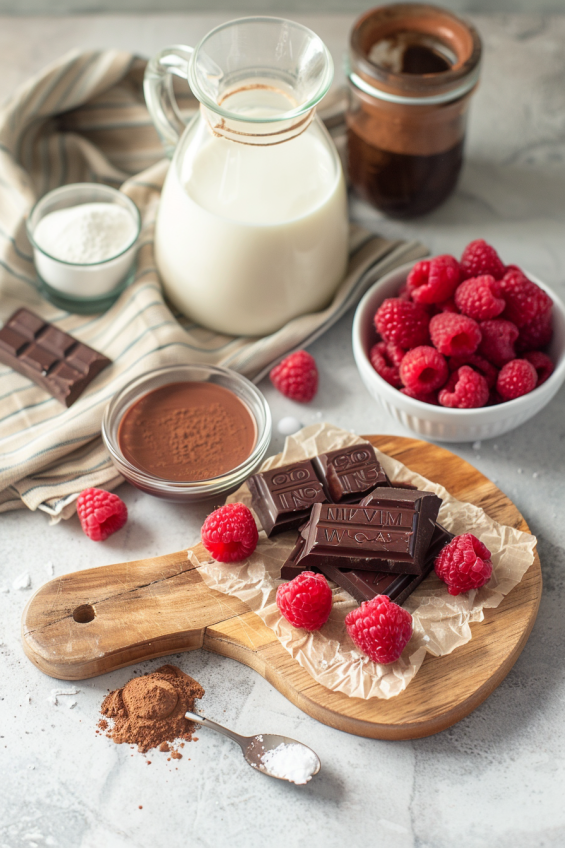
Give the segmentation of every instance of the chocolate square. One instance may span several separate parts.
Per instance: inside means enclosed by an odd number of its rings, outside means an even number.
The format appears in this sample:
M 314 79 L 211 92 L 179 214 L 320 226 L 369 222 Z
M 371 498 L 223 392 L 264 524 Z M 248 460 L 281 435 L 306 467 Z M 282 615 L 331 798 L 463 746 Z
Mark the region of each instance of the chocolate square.
M 323 503 L 327 501 L 323 488 L 316 475 L 311 460 L 306 460 L 254 474 L 247 481 L 252 497 L 252 507 L 259 517 L 263 528 L 268 536 L 282 531 L 296 528 L 309 518 L 311 507 L 317 503 Z
M 314 458 L 313 462 L 318 475 L 325 485 L 326 490 L 330 498 L 334 503 L 358 501 L 366 494 L 377 487 L 388 485 L 388 480 L 384 471 L 377 458 L 373 447 L 369 444 L 360 444 L 324 453 Z

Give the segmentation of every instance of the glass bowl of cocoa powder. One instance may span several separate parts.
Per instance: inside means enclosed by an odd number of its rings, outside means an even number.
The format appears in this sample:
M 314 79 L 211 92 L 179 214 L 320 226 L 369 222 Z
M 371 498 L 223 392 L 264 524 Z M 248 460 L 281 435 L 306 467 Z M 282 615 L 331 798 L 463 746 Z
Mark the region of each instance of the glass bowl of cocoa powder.
M 237 372 L 219 366 L 205 365 L 170 365 L 137 377 L 122 388 L 113 398 L 106 409 L 102 425 L 102 436 L 114 464 L 121 475 L 133 485 L 149 494 L 172 501 L 193 502 L 233 491 L 258 468 L 269 446 L 272 422 L 269 406 L 256 386 Z

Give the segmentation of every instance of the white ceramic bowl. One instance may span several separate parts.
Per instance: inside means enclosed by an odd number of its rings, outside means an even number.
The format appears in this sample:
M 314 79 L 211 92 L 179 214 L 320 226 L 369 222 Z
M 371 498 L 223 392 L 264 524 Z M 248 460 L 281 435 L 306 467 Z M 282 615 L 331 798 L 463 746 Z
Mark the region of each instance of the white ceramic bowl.
M 388 274 L 371 287 L 360 302 L 355 315 L 353 327 L 353 352 L 362 380 L 370 393 L 391 416 L 418 435 L 424 438 L 447 442 L 460 442 L 480 440 L 496 437 L 517 427 L 533 416 L 553 398 L 565 380 L 565 306 L 549 287 L 532 275 L 527 275 L 550 295 L 554 304 L 553 313 L 554 333 L 549 353 L 555 364 L 555 370 L 545 383 L 530 393 L 513 400 L 496 405 L 477 409 L 454 409 L 436 406 L 407 397 L 389 384 L 377 374 L 369 360 L 369 350 L 376 340 L 376 333 L 373 322 L 376 311 L 386 298 L 396 296 L 414 263 L 409 263 Z

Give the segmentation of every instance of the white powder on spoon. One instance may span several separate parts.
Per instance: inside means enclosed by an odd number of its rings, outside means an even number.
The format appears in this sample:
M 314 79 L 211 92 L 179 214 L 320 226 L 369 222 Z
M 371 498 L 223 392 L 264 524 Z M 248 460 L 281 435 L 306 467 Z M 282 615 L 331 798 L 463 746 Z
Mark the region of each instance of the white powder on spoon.
M 276 777 L 285 779 L 296 784 L 305 784 L 310 780 L 317 768 L 318 762 L 317 758 L 313 752 L 305 746 L 300 744 L 288 744 L 282 743 L 275 749 L 265 752 L 261 758 L 261 768 Z
M 39 221 L 34 231 L 33 237 L 36 244 L 49 255 L 61 261 L 79 264 L 92 264 L 104 261 L 116 256 L 128 247 L 134 240 L 137 228 L 132 216 L 125 208 L 113 203 L 92 202 L 50 212 Z

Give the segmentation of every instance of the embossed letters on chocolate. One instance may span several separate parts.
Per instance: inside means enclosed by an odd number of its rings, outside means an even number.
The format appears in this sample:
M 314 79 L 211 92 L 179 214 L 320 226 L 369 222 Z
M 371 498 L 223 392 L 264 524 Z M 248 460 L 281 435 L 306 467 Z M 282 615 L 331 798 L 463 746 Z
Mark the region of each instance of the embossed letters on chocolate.
M 252 495 L 252 507 L 257 513 L 267 535 L 296 527 L 308 518 L 312 506 L 316 503 L 322 503 L 327 500 L 321 484 L 317 478 L 311 460 L 304 461 L 258 473 L 249 478 L 248 485 Z
M 319 475 L 325 482 L 328 493 L 334 502 L 350 501 L 359 499 L 362 495 L 379 486 L 388 486 L 388 479 L 376 457 L 373 447 L 368 444 L 360 444 L 322 454 L 314 458 L 313 462 Z

